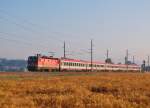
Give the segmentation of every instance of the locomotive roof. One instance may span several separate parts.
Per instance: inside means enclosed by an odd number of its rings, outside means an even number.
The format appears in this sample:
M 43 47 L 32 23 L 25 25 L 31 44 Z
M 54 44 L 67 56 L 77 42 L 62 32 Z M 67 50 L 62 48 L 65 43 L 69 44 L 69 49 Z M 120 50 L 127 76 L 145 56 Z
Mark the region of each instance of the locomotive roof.
M 58 59 L 60 58 L 55 58 L 51 56 L 46 56 L 40 55 L 36 55 L 34 56 L 28 56 L 31 57 L 37 57 L 47 59 Z

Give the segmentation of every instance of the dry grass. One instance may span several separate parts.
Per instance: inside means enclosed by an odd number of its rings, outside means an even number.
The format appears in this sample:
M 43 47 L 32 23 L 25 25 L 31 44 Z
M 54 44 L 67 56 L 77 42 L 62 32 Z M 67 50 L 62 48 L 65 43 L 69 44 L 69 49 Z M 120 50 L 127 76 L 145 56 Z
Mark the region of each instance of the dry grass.
M 96 73 L 92 75 L 87 74 L 82 76 L 78 75 L 77 76 L 71 75 L 67 76 L 59 75 L 44 74 L 40 74 L 34 75 L 37 73 L 31 74 L 28 73 L 24 74 L 19 74 L 15 73 L 13 74 L 7 73 L 0 74 L 0 108 L 150 108 L 150 74 L 130 73 L 102 73 L 98 74 Z

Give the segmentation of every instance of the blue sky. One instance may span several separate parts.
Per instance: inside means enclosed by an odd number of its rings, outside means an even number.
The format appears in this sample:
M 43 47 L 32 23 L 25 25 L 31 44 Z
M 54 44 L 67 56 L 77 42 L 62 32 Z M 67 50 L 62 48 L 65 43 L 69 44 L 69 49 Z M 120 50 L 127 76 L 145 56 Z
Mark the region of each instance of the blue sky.
M 136 62 L 140 63 L 144 59 L 146 59 L 146 56 L 150 54 L 149 40 L 150 40 L 150 1 L 148 0 L 84 0 L 0 0 L 0 57 L 13 58 L 17 58 L 26 59 L 29 55 L 33 55 L 37 53 L 47 54 L 52 51 L 55 52 L 55 56 L 59 57 L 63 55 L 63 41 L 66 40 L 67 49 L 67 53 L 72 54 L 67 57 L 84 59 L 88 60 L 90 58 L 90 54 L 84 52 L 90 50 L 90 39 L 93 39 L 94 47 L 94 59 L 102 61 L 105 59 L 106 49 L 110 49 L 110 56 L 114 62 L 123 62 L 125 54 L 126 49 L 130 50 L 129 51 L 129 58 L 131 59 L 134 54 Z

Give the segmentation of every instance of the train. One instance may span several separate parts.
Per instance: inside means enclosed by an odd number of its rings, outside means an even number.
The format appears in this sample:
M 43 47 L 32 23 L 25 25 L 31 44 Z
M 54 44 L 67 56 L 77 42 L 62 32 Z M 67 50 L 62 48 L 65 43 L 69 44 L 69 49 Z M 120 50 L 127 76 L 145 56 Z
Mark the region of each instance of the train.
M 116 64 L 101 62 L 94 62 L 93 60 L 92 64 L 90 61 L 81 60 L 77 59 L 63 58 L 55 58 L 51 56 L 43 56 L 39 54 L 38 54 L 34 56 L 29 56 L 28 59 L 27 67 L 28 71 L 34 72 L 38 72 L 38 71 L 42 72 L 43 71 L 48 72 L 57 71 L 61 72 L 68 71 L 74 71 L 78 72 L 80 71 L 84 72 L 95 71 L 126 71 L 134 71 L 132 72 L 140 71 L 141 69 L 141 67 L 139 65 L 135 64 Z

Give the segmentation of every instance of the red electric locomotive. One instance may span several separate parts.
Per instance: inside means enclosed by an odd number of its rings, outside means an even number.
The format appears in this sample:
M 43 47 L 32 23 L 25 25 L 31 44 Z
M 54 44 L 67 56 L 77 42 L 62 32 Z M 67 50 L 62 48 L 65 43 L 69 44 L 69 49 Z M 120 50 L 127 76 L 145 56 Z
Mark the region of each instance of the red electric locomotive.
M 50 71 L 59 70 L 60 66 L 59 63 L 60 65 L 60 60 L 57 58 L 50 57 L 46 56 L 42 56 L 39 54 L 35 55 L 37 56 L 29 56 L 28 59 L 28 63 L 27 67 L 29 71 Z

